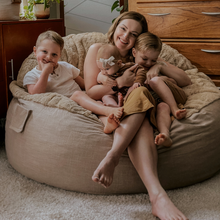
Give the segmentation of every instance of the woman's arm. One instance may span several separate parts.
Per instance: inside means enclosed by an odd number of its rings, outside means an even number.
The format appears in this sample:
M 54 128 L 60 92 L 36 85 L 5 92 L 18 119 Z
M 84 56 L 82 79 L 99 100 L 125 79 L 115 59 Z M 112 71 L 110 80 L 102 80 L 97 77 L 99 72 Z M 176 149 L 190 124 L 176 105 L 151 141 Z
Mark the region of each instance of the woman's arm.
M 190 79 L 185 72 L 181 69 L 165 61 L 161 58 L 157 58 L 159 62 L 150 68 L 147 73 L 146 78 L 147 78 L 146 83 L 150 81 L 150 79 L 154 77 L 159 75 L 159 73 L 160 73 L 166 76 L 175 80 L 178 86 L 183 87 L 191 84 L 191 80 Z
M 88 95 L 92 98 L 96 100 L 101 100 L 102 97 L 107 94 L 112 94 L 114 93 L 111 88 L 110 86 L 100 85 L 97 82 L 97 77 L 100 71 L 97 65 L 96 60 L 97 53 L 102 44 L 100 43 L 95 43 L 97 44 L 93 44 L 89 49 L 86 56 L 84 64 L 84 74 L 85 88 Z
M 178 86 L 182 87 L 187 86 L 191 84 L 191 81 L 187 74 L 181 69 L 165 61 L 161 58 L 158 58 L 159 63 L 160 62 L 161 62 L 165 63 L 161 65 L 161 67 L 160 72 L 164 75 L 175 80 L 177 82 Z

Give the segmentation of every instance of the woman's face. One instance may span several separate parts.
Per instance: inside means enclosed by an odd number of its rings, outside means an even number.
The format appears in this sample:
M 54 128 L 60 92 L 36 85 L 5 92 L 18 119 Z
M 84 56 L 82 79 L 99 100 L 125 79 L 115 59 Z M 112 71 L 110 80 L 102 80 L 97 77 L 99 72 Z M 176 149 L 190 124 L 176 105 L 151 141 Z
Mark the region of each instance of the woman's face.
M 125 19 L 120 22 L 116 28 L 115 32 L 113 37 L 115 45 L 119 50 L 122 56 L 123 56 L 123 51 L 124 53 L 126 52 L 132 48 L 134 46 L 136 39 L 141 32 L 142 32 L 142 28 L 139 22 L 135 20 L 131 19 Z
M 135 58 L 135 63 L 136 63 L 143 66 L 146 70 L 150 70 L 148 69 L 157 63 L 157 61 L 158 57 L 160 53 L 160 52 L 153 49 L 149 49 L 145 51 L 137 51 L 134 47 L 132 50 L 133 55 Z

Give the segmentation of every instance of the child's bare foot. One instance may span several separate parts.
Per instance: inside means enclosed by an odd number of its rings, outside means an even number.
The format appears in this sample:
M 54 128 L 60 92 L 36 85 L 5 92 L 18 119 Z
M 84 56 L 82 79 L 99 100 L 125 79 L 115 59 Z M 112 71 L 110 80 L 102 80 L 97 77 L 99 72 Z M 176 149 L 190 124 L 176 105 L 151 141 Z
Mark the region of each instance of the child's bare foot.
M 155 144 L 157 145 L 161 145 L 166 147 L 170 147 L 172 145 L 172 141 L 170 137 L 164 133 L 162 133 L 158 134 L 155 138 Z
M 108 134 L 111 133 L 119 126 L 120 122 L 118 118 L 113 115 L 115 114 L 110 114 L 107 119 L 105 125 L 104 129 L 104 133 Z
M 188 220 L 183 213 L 179 210 L 177 208 L 172 202 L 169 198 L 167 194 L 164 192 L 165 193 L 161 193 L 155 197 L 153 201 L 151 201 L 152 205 L 152 214 L 162 220 Z
M 123 103 L 124 99 L 122 93 L 119 92 L 118 95 L 118 106 L 121 107 L 123 106 Z
M 112 107 L 106 106 L 107 110 L 105 115 L 108 117 L 109 115 L 114 114 L 115 117 L 117 118 L 121 118 L 123 114 L 124 108 L 120 107 Z
M 99 183 L 105 187 L 106 188 L 110 186 L 113 180 L 113 178 L 114 170 L 117 165 L 119 161 L 119 158 L 115 156 L 111 156 L 110 153 L 107 153 L 106 157 L 103 159 L 95 171 L 92 177 L 92 180 L 95 182 Z
M 184 109 L 178 109 L 175 113 L 174 117 L 179 120 L 185 118 L 186 116 L 186 112 L 187 114 L 186 109 L 182 108 Z

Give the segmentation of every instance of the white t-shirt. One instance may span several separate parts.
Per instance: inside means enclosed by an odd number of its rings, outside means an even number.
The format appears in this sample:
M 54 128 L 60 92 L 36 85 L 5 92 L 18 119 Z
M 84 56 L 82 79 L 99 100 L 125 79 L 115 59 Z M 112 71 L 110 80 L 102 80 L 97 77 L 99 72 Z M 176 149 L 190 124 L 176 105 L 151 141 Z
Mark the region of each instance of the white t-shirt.
M 55 92 L 63 95 L 68 97 L 72 96 L 73 92 L 77 91 L 81 91 L 80 87 L 79 86 L 75 81 L 74 79 L 78 76 L 79 76 L 80 70 L 68 63 L 63 61 L 58 61 L 58 66 L 55 70 L 55 74 L 50 74 L 48 78 L 48 84 L 47 82 L 46 92 Z M 26 86 L 30 84 L 36 84 L 40 77 L 42 71 L 38 70 L 35 66 L 35 68 L 28 72 L 25 76 L 23 80 L 23 86 Z

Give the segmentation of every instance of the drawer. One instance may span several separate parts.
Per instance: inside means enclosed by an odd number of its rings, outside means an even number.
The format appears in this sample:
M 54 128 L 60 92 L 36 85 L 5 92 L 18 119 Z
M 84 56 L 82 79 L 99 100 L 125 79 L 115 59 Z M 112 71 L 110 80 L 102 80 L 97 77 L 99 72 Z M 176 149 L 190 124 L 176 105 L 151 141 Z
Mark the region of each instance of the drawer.
M 199 71 L 204 73 L 213 78 L 213 81 L 219 82 L 219 86 L 220 84 L 220 43 L 211 43 L 207 42 L 207 43 L 186 42 L 185 42 L 163 42 L 165 43 L 176 49 L 187 58 L 199 69 Z
M 137 11 L 144 15 L 147 19 L 150 31 L 157 35 L 161 38 L 184 38 L 188 39 L 192 38 L 203 39 L 215 39 L 219 38 L 220 34 L 220 1 L 211 1 L 209 2 L 205 1 L 200 2 L 183 2 L 169 3 L 171 2 L 163 3 L 141 3 L 137 4 Z

